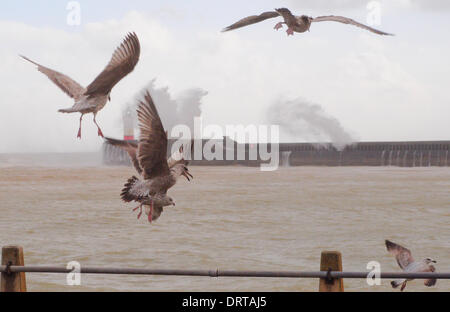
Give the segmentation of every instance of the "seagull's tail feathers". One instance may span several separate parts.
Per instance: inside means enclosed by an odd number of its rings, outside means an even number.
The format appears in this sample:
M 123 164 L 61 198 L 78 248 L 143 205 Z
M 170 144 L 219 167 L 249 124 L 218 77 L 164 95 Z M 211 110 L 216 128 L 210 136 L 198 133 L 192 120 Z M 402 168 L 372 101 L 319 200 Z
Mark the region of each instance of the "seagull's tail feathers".
M 130 178 L 124 186 L 121 193 L 121 197 L 124 202 L 130 202 L 134 201 L 138 199 L 136 196 L 137 195 L 132 194 L 131 190 L 135 185 L 136 183 L 140 181 L 136 176 L 134 176 Z
M 394 280 L 396 281 L 391 281 L 391 286 L 394 288 L 398 288 L 401 284 L 402 288 L 401 286 L 401 291 L 403 291 L 406 286 L 406 280 Z
M 58 110 L 58 112 L 63 113 L 74 113 L 79 111 L 77 110 L 76 110 L 73 108 L 69 108 L 65 109 L 62 109 Z

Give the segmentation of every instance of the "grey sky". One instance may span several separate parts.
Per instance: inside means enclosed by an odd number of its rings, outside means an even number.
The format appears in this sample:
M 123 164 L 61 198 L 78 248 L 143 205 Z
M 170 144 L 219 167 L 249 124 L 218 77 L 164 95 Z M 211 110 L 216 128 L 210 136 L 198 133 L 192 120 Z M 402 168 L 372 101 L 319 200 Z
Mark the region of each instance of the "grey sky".
M 364 9 L 370 1 L 362 0 L 293 0 L 289 0 L 288 3 L 292 8 L 305 9 L 321 9 L 325 10 L 348 9 Z M 408 9 L 446 10 L 450 9 L 450 1 L 446 0 L 377 0 L 383 5 L 393 7 Z
M 82 1 L 82 25 L 75 28 L 65 25 L 67 12 L 64 5 L 57 6 L 55 1 L 47 0 L 48 6 L 9 1 L 0 13 L 0 59 L 0 81 L 2 88 L 0 123 L 0 152 L 66 152 L 99 150 L 101 142 L 89 115 L 84 120 L 83 141 L 75 140 L 79 116 L 58 114 L 56 110 L 72 105 L 71 100 L 30 64 L 19 58 L 19 53 L 66 74 L 86 85 L 103 69 L 115 48 L 129 31 L 136 31 L 142 43 L 141 59 L 135 70 L 113 89 L 111 102 L 99 113 L 97 119 L 106 135 L 121 137 L 122 129 L 117 125 L 123 106 L 153 78 L 157 78 L 156 87 L 168 86 L 175 97 L 185 89 L 200 88 L 209 92 L 202 100 L 204 124 L 257 124 L 265 121 L 267 109 L 282 98 L 290 100 L 304 98 L 321 106 L 325 113 L 339 121 L 342 127 L 363 141 L 392 140 L 430 140 L 449 139 L 450 96 L 448 91 L 450 64 L 450 44 L 447 39 L 450 28 L 450 10 L 419 10 L 413 1 L 401 0 L 383 1 L 380 29 L 395 33 L 396 37 L 380 37 L 357 28 L 335 23 L 320 23 L 312 27 L 310 32 L 287 38 L 286 32 L 273 30 L 276 19 L 228 33 L 220 33 L 222 28 L 247 15 L 256 14 L 284 5 L 301 14 L 342 14 L 365 23 L 368 13 L 365 5 L 358 7 L 356 1 L 342 2 L 322 8 L 317 5 L 302 9 L 291 1 L 216 1 L 196 0 L 187 5 L 185 1 L 129 1 L 126 5 L 121 1 L 106 7 L 104 1 Z M 444 1 L 426 5 L 425 1 L 419 5 L 435 8 L 445 5 Z M 298 140 L 306 140 L 309 135 L 298 135 Z M 308 1 L 297 1 L 304 6 Z

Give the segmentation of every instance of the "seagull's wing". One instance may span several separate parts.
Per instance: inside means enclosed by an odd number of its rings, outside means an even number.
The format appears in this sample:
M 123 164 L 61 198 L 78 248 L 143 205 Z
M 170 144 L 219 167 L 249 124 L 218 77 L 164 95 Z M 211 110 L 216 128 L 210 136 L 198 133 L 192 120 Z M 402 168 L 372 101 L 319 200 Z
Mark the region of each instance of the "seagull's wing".
M 293 15 L 289 9 L 285 8 L 278 8 L 280 9 L 276 9 L 276 12 L 283 17 L 284 21 L 289 25 L 297 24 L 297 18 Z
M 437 280 L 435 279 L 428 279 L 424 281 L 424 285 L 430 287 L 435 285 Z M 435 272 L 435 267 L 432 265 L 428 265 L 429 269 L 426 271 L 431 272 Z
M 380 35 L 389 35 L 393 36 L 393 34 L 387 33 L 368 26 L 355 21 L 352 19 L 340 16 L 336 16 L 330 15 L 332 16 L 320 16 L 313 19 L 312 18 L 312 22 L 317 22 L 330 21 L 339 22 L 341 23 L 353 25 L 367 30 L 377 34 Z
M 406 249 L 406 248 L 392 242 L 386 239 L 385 243 L 388 251 L 393 255 L 394 255 L 399 266 L 403 269 L 405 269 L 409 264 L 414 262 L 414 260 L 411 254 L 410 250 Z
M 133 165 L 138 173 L 142 175 L 142 169 L 140 165 L 137 156 L 138 143 L 128 141 L 115 139 L 107 137 L 104 139 L 110 144 L 117 147 L 121 148 L 127 152 L 131 160 Z M 183 154 L 183 146 L 181 146 L 180 149 L 172 154 L 167 161 L 169 169 L 176 165 L 181 163 L 187 166 L 189 162 L 185 160 Z
M 134 33 L 129 33 L 120 46 L 115 50 L 109 63 L 106 67 L 87 88 L 86 94 L 91 96 L 103 94 L 104 95 L 108 94 L 119 81 L 131 72 L 132 72 L 139 60 L 140 52 L 140 44 L 137 35 Z
M 82 94 L 86 91 L 85 88 L 69 77 L 61 73 L 41 65 L 35 62 L 24 56 L 19 55 L 24 59 L 32 63 L 38 67 L 38 70 L 44 74 L 53 82 L 64 92 L 69 96 L 75 100 L 79 99 Z
M 270 12 L 265 12 L 259 15 L 255 15 L 246 17 L 231 25 L 223 29 L 222 32 L 224 32 L 232 30 L 250 25 L 263 21 L 267 19 L 274 18 L 280 16 L 279 12 L 273 11 L 268 11 Z
M 121 148 L 127 152 L 131 160 L 133 165 L 138 173 L 142 175 L 142 169 L 137 158 L 137 151 L 138 147 L 137 143 L 114 139 L 106 137 L 105 136 L 105 140 L 110 144 L 117 147 Z
M 145 179 L 150 179 L 157 176 L 169 175 L 169 167 L 167 161 L 167 148 L 168 142 L 167 135 L 164 129 L 160 118 L 154 103 L 149 92 L 146 91 L 143 101 L 140 102 L 137 111 L 140 131 L 139 146 L 138 144 L 137 156 L 140 166 L 143 170 L 143 175 Z
M 183 157 L 183 146 L 181 146 L 179 150 L 173 153 L 169 159 L 167 160 L 169 168 L 171 168 L 178 163 L 184 160 Z
M 188 167 L 189 161 L 185 160 L 184 155 L 184 146 L 182 145 L 178 151 L 174 152 L 168 160 L 168 165 L 172 175 L 177 179 L 179 178 L 177 177 L 183 176 L 189 181 L 193 178 L 188 169 Z

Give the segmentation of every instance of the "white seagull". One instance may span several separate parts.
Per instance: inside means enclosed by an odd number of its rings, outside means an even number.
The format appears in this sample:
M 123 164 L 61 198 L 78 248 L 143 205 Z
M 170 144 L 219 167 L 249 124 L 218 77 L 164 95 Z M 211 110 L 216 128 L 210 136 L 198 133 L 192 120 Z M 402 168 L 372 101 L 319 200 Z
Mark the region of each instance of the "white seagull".
M 96 121 L 96 115 L 106 104 L 108 100 L 111 100 L 110 95 L 112 88 L 123 78 L 132 72 L 139 60 L 140 52 L 140 44 L 138 38 L 135 33 L 129 33 L 119 47 L 115 50 L 110 61 L 106 67 L 86 89 L 69 77 L 61 73 L 41 65 L 31 60 L 24 56 L 21 57 L 37 66 L 39 71 L 43 73 L 63 91 L 69 96 L 74 99 L 74 105 L 70 108 L 58 110 L 62 113 L 73 113 L 77 112 L 81 113 L 79 130 L 77 137 L 81 139 L 81 126 L 83 115 L 92 112 L 94 116 L 93 120 L 98 129 L 98 135 L 102 137 L 104 136 Z
M 393 255 L 394 255 L 399 266 L 406 272 L 435 272 L 435 267 L 430 263 L 436 263 L 436 261 L 430 258 L 423 259 L 422 261 L 415 261 L 412 256 L 410 250 L 388 240 L 386 240 L 385 243 L 388 251 Z M 407 281 L 411 281 L 413 279 L 404 279 L 400 280 L 392 281 L 391 284 L 393 288 L 398 288 L 401 284 L 401 292 L 405 289 Z M 424 281 L 424 285 L 430 287 L 436 285 L 436 279 L 428 279 Z
M 296 32 L 301 33 L 309 31 L 312 23 L 316 22 L 333 21 L 356 26 L 367 30 L 379 35 L 394 35 L 376 29 L 355 21 L 349 18 L 341 16 L 321 16 L 313 18 L 305 15 L 297 16 L 293 15 L 289 9 L 285 8 L 281 8 L 266 12 L 259 15 L 248 16 L 229 26 L 222 30 L 222 32 L 233 30 L 239 28 L 260 22 L 264 20 L 281 16 L 284 20 L 284 22 L 280 22 L 275 25 L 274 29 L 278 30 L 284 26 L 281 25 L 286 24 L 288 28 L 287 31 L 287 36 L 292 35 Z

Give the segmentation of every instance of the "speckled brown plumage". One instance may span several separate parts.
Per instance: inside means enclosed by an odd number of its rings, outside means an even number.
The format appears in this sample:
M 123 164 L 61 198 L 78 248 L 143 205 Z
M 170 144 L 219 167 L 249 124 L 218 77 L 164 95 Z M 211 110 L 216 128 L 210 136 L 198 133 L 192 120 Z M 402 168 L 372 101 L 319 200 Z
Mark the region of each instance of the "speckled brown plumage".
M 175 205 L 172 199 L 167 195 L 167 191 L 176 184 L 179 177 L 183 176 L 189 180 L 193 177 L 189 172 L 187 167 L 188 163 L 183 157 L 183 149 L 181 148 L 168 159 L 167 154 L 167 149 L 168 139 L 157 110 L 150 93 L 146 90 L 143 95 L 143 99 L 139 101 L 139 105 L 137 111 L 140 131 L 139 144 L 107 138 L 105 139 L 111 144 L 117 146 L 127 151 L 137 172 L 142 176 L 142 180 L 134 176 L 127 180 L 121 193 L 121 198 L 126 202 L 138 202 L 141 204 L 134 210 L 141 209 L 138 218 L 142 215 L 142 205 L 150 206 L 149 215 L 149 221 L 152 222 L 154 217 L 158 217 L 164 206 Z

